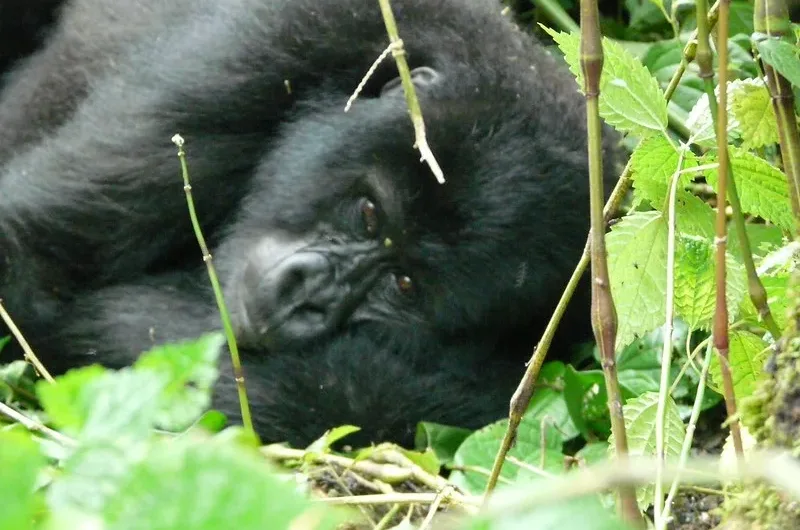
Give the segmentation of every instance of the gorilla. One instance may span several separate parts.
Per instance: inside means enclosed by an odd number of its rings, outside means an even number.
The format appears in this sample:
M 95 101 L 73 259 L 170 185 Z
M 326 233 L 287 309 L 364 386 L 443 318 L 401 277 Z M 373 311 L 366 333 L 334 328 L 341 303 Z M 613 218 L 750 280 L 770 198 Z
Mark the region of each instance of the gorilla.
M 589 222 L 584 106 L 573 77 L 537 43 L 507 20 L 495 0 L 394 0 L 393 6 L 425 120 L 428 140 L 447 178 L 439 185 L 414 146 L 413 130 L 393 60 L 384 61 L 367 82 L 350 112 L 343 112 L 345 102 L 389 41 L 376 0 L 68 0 L 44 45 L 11 73 L 0 97 L 0 296 L 45 365 L 57 372 L 92 362 L 123 367 L 154 345 L 190 339 L 221 325 L 188 215 L 172 136 L 178 132 L 186 139 L 193 198 L 219 272 L 242 354 L 254 419 L 262 440 L 304 444 L 342 422 L 363 427 L 353 443 L 388 440 L 412 444 L 417 421 L 424 420 L 476 428 L 504 415 L 516 380 L 584 245 Z M 226 355 L 213 404 L 236 419 L 238 406 Z M 565 331 L 572 341 L 588 337 L 588 311 L 581 306 L 579 323 Z M 606 176 L 614 177 L 615 140 L 607 134 Z

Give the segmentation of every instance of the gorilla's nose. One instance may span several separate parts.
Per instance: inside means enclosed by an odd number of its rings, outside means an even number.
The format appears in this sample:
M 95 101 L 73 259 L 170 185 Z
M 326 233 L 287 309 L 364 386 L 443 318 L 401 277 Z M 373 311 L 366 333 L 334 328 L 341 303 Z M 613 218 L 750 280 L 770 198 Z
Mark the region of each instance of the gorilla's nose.
M 275 308 L 286 307 L 304 301 L 312 303 L 316 293 L 325 290 L 326 284 L 333 282 L 333 266 L 327 258 L 319 253 L 309 252 L 296 252 L 282 261 L 269 273 L 263 286 L 265 290 L 264 295 L 272 299 Z
M 252 332 L 270 345 L 279 347 L 298 344 L 319 337 L 335 325 L 339 294 L 335 278 L 335 267 L 324 254 L 308 251 L 294 252 L 264 274 L 263 270 L 258 281 L 244 283 L 259 286 L 255 289 L 244 294 L 249 321 L 254 328 Z

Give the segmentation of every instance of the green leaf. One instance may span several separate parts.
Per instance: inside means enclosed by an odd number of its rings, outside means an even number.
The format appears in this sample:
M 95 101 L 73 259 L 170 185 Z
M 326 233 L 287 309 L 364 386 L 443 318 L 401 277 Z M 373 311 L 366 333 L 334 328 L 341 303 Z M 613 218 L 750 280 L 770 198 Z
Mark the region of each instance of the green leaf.
M 424 450 L 429 449 L 433 451 L 439 461 L 443 464 L 451 464 L 457 450 L 463 442 L 472 432 L 468 429 L 450 426 L 429 422 L 420 422 L 417 427 L 415 442 L 415 447 L 420 450 Z
M 352 434 L 361 430 L 361 428 L 353 425 L 343 425 L 328 430 L 319 438 L 310 444 L 306 450 L 313 453 L 325 453 L 329 451 L 331 446 L 340 440 Z
M 743 212 L 757 215 L 774 224 L 788 233 L 793 230 L 794 222 L 789 199 L 788 185 L 785 174 L 765 160 L 747 152 L 736 149 L 730 149 L 730 162 L 737 188 Z M 718 179 L 718 169 L 708 170 L 706 176 L 709 183 L 716 191 Z M 710 154 L 707 158 L 710 162 L 715 160 Z
M 146 438 L 157 415 L 158 407 L 158 398 L 167 384 L 165 376 L 147 372 L 135 372 L 129 368 L 114 373 L 97 366 L 90 366 L 70 371 L 56 379 L 56 385 L 41 381 L 37 384 L 37 391 L 45 411 L 49 414 L 54 424 L 75 437 L 95 442 L 99 440 L 114 440 L 121 436 Z
M 637 212 L 623 218 L 620 222 L 614 225 L 606 240 L 608 252 L 609 270 L 612 292 L 617 310 L 619 326 L 617 332 L 616 348 L 629 344 L 635 338 L 663 325 L 665 317 L 663 300 L 666 292 L 666 274 L 667 226 L 661 214 L 657 212 Z
M 800 87 L 800 59 L 798 55 L 800 52 L 796 46 L 788 42 L 781 40 L 772 38 L 768 38 L 757 43 L 757 48 L 762 60 L 771 66 L 794 86 Z
M 733 93 L 731 105 L 733 116 L 738 124 L 742 139 L 742 147 L 746 149 L 758 148 L 767 145 L 776 144 L 779 140 L 777 122 L 768 89 L 762 83 L 742 84 L 741 89 Z
M 632 456 L 656 456 L 656 422 L 659 393 L 651 392 L 627 401 L 623 408 L 629 451 Z M 664 430 L 665 437 L 664 456 L 668 459 L 676 457 L 680 454 L 685 431 L 677 406 L 671 396 L 667 396 Z M 654 490 L 652 485 L 643 487 L 637 488 L 637 499 L 640 507 L 643 511 L 652 503 Z M 613 451 L 614 445 L 614 438 L 613 433 L 609 440 L 609 451 Z
M 745 227 L 752 253 L 755 258 L 762 258 L 771 252 L 784 245 L 784 236 L 782 230 L 776 226 L 763 224 L 747 223 Z M 730 230 L 728 236 L 728 250 L 735 255 L 738 261 L 743 261 L 741 254 L 741 246 L 737 230 Z
M 607 409 L 607 396 L 603 372 L 599 370 L 576 371 L 573 366 L 568 366 L 564 375 L 564 381 L 565 387 L 564 394 L 568 411 L 572 420 L 585 439 L 594 439 L 597 431 L 604 436 L 610 431 L 610 422 Z
M 508 514 L 495 512 L 492 517 L 481 515 L 464 520 L 458 527 L 468 530 L 631 530 L 633 529 L 617 517 L 612 508 L 605 506 L 598 495 L 587 495 L 565 501 L 548 503 L 528 510 L 515 510 Z M 548 484 L 536 484 L 537 488 L 509 488 L 492 495 L 502 501 L 505 493 L 514 494 L 512 500 L 520 499 L 514 502 L 506 500 L 507 505 L 521 505 L 524 498 L 532 498 L 541 493 L 540 489 L 548 488 Z
M 691 133 L 688 143 L 708 147 L 716 147 L 715 125 L 712 119 L 707 95 L 704 93 L 697 102 L 690 112 L 685 124 Z M 729 114 L 728 133 L 730 139 L 736 139 L 741 135 L 740 124 L 733 107 L 735 101 L 740 98 L 743 91 L 764 87 L 763 80 L 750 78 L 746 79 L 738 79 L 731 81 L 727 84 L 728 100 L 727 110 Z M 715 89 L 715 97 L 719 98 L 719 88 L 718 85 Z
M 697 166 L 696 157 L 690 151 L 685 154 L 682 166 L 679 167 L 680 155 L 671 144 L 662 136 L 658 136 L 647 139 L 636 149 L 631 158 L 631 168 L 634 185 L 634 199 L 643 199 L 649 202 L 655 208 L 662 211 L 673 175 L 678 170 Z M 685 174 L 680 177 L 679 185 L 681 189 L 692 180 L 693 174 Z
M 239 447 L 204 441 L 190 443 L 177 441 L 167 444 L 160 444 L 125 476 L 118 493 L 102 511 L 107 530 L 131 530 L 145 528 L 149 530 L 217 530 L 223 528 L 234 528 L 238 530 L 262 530 L 266 528 L 298 528 L 333 529 L 340 520 L 340 513 L 321 505 L 315 505 L 295 491 L 294 486 L 275 477 L 266 463 L 256 452 L 244 451 Z
M 35 400 L 35 382 L 36 376 L 33 367 L 27 362 L 23 360 L 17 360 L 6 365 L 0 366 L 0 401 L 7 403 L 12 403 L 20 401 L 30 402 Z
M 760 337 L 746 331 L 734 330 L 729 333 L 729 358 L 735 395 L 739 399 L 751 396 L 756 387 L 758 382 L 765 378 L 764 365 L 769 353 L 769 347 Z M 710 377 L 709 386 L 721 394 L 723 387 L 719 356 L 715 348 L 709 373 Z
M 780 274 L 775 276 L 760 276 L 761 282 L 767 293 L 767 301 L 770 311 L 778 326 L 781 330 L 785 330 L 788 324 L 787 313 L 789 306 L 787 294 L 790 276 L 789 274 Z M 763 325 L 749 297 L 744 297 L 740 304 L 741 312 L 746 319 L 756 325 Z
M 606 461 L 608 460 L 609 452 L 609 444 L 605 441 L 589 442 L 575 454 L 575 458 L 587 465 L 591 465 Z
M 580 433 L 571 419 L 564 396 L 564 392 L 551 388 L 544 387 L 537 389 L 533 396 L 524 416 L 524 421 L 537 422 L 543 425 L 548 425 L 555 426 L 561 433 L 565 441 L 576 437 Z
M 44 458 L 41 454 L 37 445 L 28 434 L 16 431 L 0 431 L 0 507 L 0 530 L 27 530 L 33 528 L 34 516 L 38 501 L 35 491 L 35 487 L 39 472 L 44 463 Z
M 524 422 L 520 425 L 516 442 L 508 454 L 535 467 L 540 467 L 551 474 L 563 471 L 562 439 L 556 428 L 548 427 L 543 432 L 536 423 Z M 508 424 L 507 420 L 500 420 L 475 432 L 466 439 L 459 448 L 454 457 L 454 465 L 465 468 L 475 467 L 490 470 Z M 452 473 L 450 480 L 455 484 L 474 494 L 483 493 L 488 477 L 481 473 L 457 470 Z M 541 476 L 515 465 L 503 465 L 501 477 L 513 482 L 519 479 L 533 480 Z
M 715 310 L 715 266 L 713 245 L 708 239 L 695 236 L 681 235 L 676 242 L 675 279 L 675 306 L 676 314 L 685 320 L 691 329 L 700 329 L 709 330 Z M 726 297 L 731 311 L 729 315 L 731 322 L 737 317 L 736 309 L 746 293 L 746 278 L 744 268 L 731 254 L 726 254 Z
M 604 65 L 600 85 L 599 107 L 601 115 L 606 122 L 622 132 L 630 132 L 642 137 L 647 137 L 666 130 L 667 124 L 667 105 L 657 81 L 641 63 L 641 62 L 614 41 L 603 38 Z M 580 35 L 558 32 L 542 26 L 554 39 L 564 54 L 571 71 L 576 77 L 579 87 L 583 90 L 583 80 L 580 66 L 579 49 Z
M 217 361 L 224 339 L 221 333 L 212 333 L 203 336 L 196 340 L 159 346 L 141 355 L 133 367 L 136 372 L 151 371 L 161 377 L 166 377 L 169 381 L 159 398 L 160 407 L 155 421 L 158 426 L 165 430 L 180 431 L 190 426 L 210 405 L 212 388 L 218 376 Z
M 681 64 L 683 53 L 683 44 L 674 40 L 656 42 L 651 45 L 642 59 L 643 63 L 662 87 L 666 87 Z M 683 110 L 689 112 L 703 93 L 703 84 L 697 74 L 697 66 L 692 62 L 686 69 L 670 100 Z
M 753 32 L 753 14 L 754 8 L 752 3 L 746 0 L 736 1 L 731 2 L 730 7 L 729 34 L 732 35 L 743 34 L 749 37 Z

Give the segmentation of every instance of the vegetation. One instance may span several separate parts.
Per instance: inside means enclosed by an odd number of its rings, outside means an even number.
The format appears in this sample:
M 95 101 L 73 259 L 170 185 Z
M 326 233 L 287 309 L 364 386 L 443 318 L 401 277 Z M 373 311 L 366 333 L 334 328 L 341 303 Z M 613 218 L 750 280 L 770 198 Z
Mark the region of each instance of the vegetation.
M 584 0 L 580 15 L 571 0 L 514 3 L 521 24 L 551 41 L 589 97 L 589 108 L 622 134 L 632 153 L 605 212 L 620 211 L 604 238 L 595 230 L 592 247 L 606 246 L 609 290 L 596 296 L 593 317 L 602 348 L 590 344 L 569 364 L 544 360 L 551 339 L 546 334 L 513 401 L 510 417 L 474 432 L 429 422 L 418 425 L 416 452 L 385 445 L 356 449 L 343 446 L 357 425 L 334 428 L 306 449 L 261 445 L 248 428 L 224 427 L 225 417 L 208 409 L 222 336 L 151 350 L 132 367 L 114 372 L 95 366 L 73 371 L 51 382 L 37 378 L 30 364 L 17 360 L 0 370 L 0 530 L 53 529 L 218 529 L 454 526 L 460 528 L 617 529 L 642 527 L 641 513 L 657 528 L 800 528 L 800 379 L 800 312 L 797 229 L 800 218 L 800 144 L 798 128 L 800 77 L 800 26 L 790 24 L 785 0 L 729 1 L 708 7 L 704 1 L 631 0 L 601 5 L 600 34 L 592 27 L 592 2 Z M 593 227 L 603 227 L 600 203 L 596 203 Z M 498 486 L 487 503 L 482 495 Z

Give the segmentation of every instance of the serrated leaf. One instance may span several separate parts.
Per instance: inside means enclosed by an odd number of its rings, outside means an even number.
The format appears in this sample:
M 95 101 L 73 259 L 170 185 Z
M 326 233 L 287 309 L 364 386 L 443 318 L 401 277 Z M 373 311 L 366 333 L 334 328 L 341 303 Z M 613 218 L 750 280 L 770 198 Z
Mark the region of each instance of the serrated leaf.
M 563 470 L 562 438 L 555 427 L 546 427 L 543 434 L 538 422 L 527 422 L 523 420 L 520 425 L 516 442 L 509 454 L 524 462 L 536 467 L 542 466 L 544 470 L 553 473 Z M 454 457 L 454 466 L 466 468 L 473 467 L 491 469 L 494 459 L 506 430 L 508 420 L 501 420 L 476 431 L 461 444 Z M 454 471 L 450 478 L 453 483 L 472 493 L 478 494 L 484 491 L 488 478 L 483 474 L 471 472 Z M 520 479 L 532 480 L 541 477 L 532 472 L 513 465 L 504 465 L 501 474 L 504 479 L 514 482 Z
M 113 373 L 96 365 L 70 371 L 56 379 L 56 385 L 41 381 L 37 384 L 37 392 L 44 407 L 54 423 L 66 432 L 80 439 L 96 441 L 103 440 L 114 440 L 120 437 L 146 438 L 155 420 L 158 409 L 158 398 L 167 384 L 166 376 L 155 373 L 134 372 L 130 367 Z
M 659 395 L 654 392 L 649 392 L 627 401 L 623 408 L 629 453 L 634 456 L 656 456 L 656 420 Z M 677 406 L 671 396 L 667 396 L 664 429 L 665 442 L 664 447 L 664 458 L 676 457 L 680 454 L 685 433 L 685 428 Z M 637 500 L 641 509 L 646 509 L 653 501 L 653 485 L 637 488 Z M 609 451 L 613 451 L 614 443 L 613 433 L 609 440 Z
M 163 430 L 180 431 L 191 425 L 210 405 L 212 388 L 218 376 L 217 361 L 225 338 L 219 333 L 209 333 L 195 340 L 159 346 L 141 355 L 134 365 L 135 372 L 149 370 L 167 378 L 168 382 L 159 398 L 159 409 L 155 422 Z
M 760 280 L 766 291 L 767 295 L 767 301 L 770 311 L 778 326 L 781 330 L 785 330 L 788 324 L 787 317 L 787 312 L 789 308 L 787 293 L 790 278 L 789 274 L 780 274 L 775 276 L 760 276 Z M 749 297 L 744 297 L 740 305 L 740 309 L 743 317 L 757 324 L 761 324 L 758 314 Z
M 747 152 L 736 149 L 730 149 L 730 163 L 742 207 L 745 213 L 757 215 L 774 224 L 786 232 L 793 231 L 794 221 L 790 204 L 787 180 L 784 173 L 764 160 Z M 706 173 L 709 184 L 716 190 L 718 179 L 718 169 L 713 169 Z M 716 161 L 712 157 L 708 156 L 709 161 Z
M 616 348 L 629 344 L 633 339 L 646 333 L 663 324 L 665 319 L 663 300 L 666 292 L 666 278 L 667 224 L 659 212 L 639 212 L 627 216 L 614 226 L 607 236 L 609 271 L 613 298 L 617 309 L 619 326 L 617 332 Z
M 752 395 L 758 382 L 767 376 L 763 369 L 769 353 L 768 345 L 757 335 L 745 331 L 735 330 L 729 333 L 729 358 L 735 395 L 739 399 Z M 716 348 L 709 372 L 710 377 L 709 386 L 719 393 L 723 393 L 723 387 L 719 356 Z
M 667 124 L 667 105 L 657 81 L 641 63 L 621 46 L 613 41 L 603 37 L 604 64 L 600 85 L 599 108 L 600 114 L 607 123 L 622 132 L 630 132 L 641 137 L 647 137 L 666 130 Z M 557 32 L 543 26 L 544 30 L 551 35 L 565 55 L 565 59 L 576 79 L 581 90 L 583 89 L 583 78 L 580 66 L 579 50 L 580 36 L 576 33 Z
M 683 164 L 679 167 L 680 156 L 673 146 L 662 136 L 645 139 L 631 156 L 631 169 L 634 186 L 634 198 L 647 200 L 654 208 L 662 210 L 673 175 L 678 170 L 697 166 L 696 157 L 690 151 L 684 155 Z M 679 187 L 682 188 L 692 180 L 693 175 L 687 173 L 680 177 Z
M 217 530 L 221 528 L 235 528 L 239 530 L 261 530 L 265 528 L 314 528 L 320 530 L 333 529 L 340 520 L 341 513 L 320 505 L 314 505 L 295 491 L 294 487 L 273 475 L 265 461 L 255 454 L 235 446 L 204 442 L 185 443 L 175 442 L 157 446 L 125 476 L 118 492 L 102 512 L 107 530 L 131 530 L 143 528 L 150 530 Z
M 757 47 L 762 60 L 770 65 L 794 86 L 800 87 L 800 57 L 798 57 L 800 50 L 795 46 L 786 41 L 770 38 L 761 41 L 757 43 Z
M 703 329 L 708 330 L 715 311 L 715 274 L 714 247 L 708 239 L 692 236 L 682 235 L 677 238 L 676 245 L 675 276 L 675 312 L 693 329 Z M 729 310 L 729 319 L 732 323 L 738 314 L 737 310 L 746 292 L 746 280 L 744 268 L 731 254 L 726 254 L 726 297 Z
M 742 148 L 751 149 L 773 144 L 779 141 L 777 123 L 769 92 L 763 83 L 759 85 L 755 84 L 743 84 L 741 89 L 735 92 L 731 105 L 733 116 L 738 124 L 743 143 Z
M 0 530 L 25 530 L 33 528 L 35 510 L 37 505 L 35 491 L 35 487 L 39 471 L 44 464 L 44 458 L 41 454 L 37 445 L 27 433 L 12 431 L 0 431 L 0 507 Z
M 712 119 L 707 95 L 703 94 L 692 109 L 686 121 L 686 125 L 690 132 L 688 143 L 713 148 L 716 144 L 715 125 Z M 763 87 L 763 81 L 759 79 L 747 78 L 749 79 L 738 79 L 728 82 L 727 86 L 728 100 L 727 110 L 729 114 L 728 129 L 729 138 L 737 138 L 740 134 L 740 123 L 733 111 L 733 102 L 739 97 L 739 93 L 748 86 Z M 719 99 L 719 85 L 715 89 L 715 97 Z

